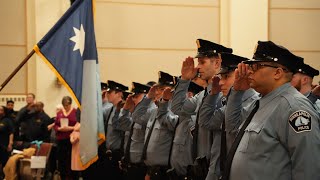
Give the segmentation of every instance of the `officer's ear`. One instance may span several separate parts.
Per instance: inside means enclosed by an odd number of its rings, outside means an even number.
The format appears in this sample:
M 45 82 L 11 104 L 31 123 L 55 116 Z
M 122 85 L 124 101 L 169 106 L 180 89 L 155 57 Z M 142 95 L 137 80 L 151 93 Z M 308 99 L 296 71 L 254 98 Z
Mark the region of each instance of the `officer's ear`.
M 277 80 L 278 80 L 286 76 L 286 72 L 283 68 L 279 67 L 280 68 L 276 68 L 274 72 L 274 79 Z
M 214 56 L 210 58 L 211 62 L 212 60 L 214 64 L 214 68 L 219 69 L 221 68 L 221 64 L 222 60 L 220 56 Z

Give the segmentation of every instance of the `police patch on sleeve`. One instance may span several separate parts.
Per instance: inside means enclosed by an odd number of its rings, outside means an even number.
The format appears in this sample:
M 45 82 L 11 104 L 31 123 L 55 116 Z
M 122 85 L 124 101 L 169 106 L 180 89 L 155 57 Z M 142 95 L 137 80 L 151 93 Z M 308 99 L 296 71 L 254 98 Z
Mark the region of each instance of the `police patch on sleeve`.
M 294 112 L 289 118 L 289 122 L 290 126 L 294 129 L 294 131 L 298 133 L 307 131 L 311 131 L 311 116 L 308 112 L 301 110 Z

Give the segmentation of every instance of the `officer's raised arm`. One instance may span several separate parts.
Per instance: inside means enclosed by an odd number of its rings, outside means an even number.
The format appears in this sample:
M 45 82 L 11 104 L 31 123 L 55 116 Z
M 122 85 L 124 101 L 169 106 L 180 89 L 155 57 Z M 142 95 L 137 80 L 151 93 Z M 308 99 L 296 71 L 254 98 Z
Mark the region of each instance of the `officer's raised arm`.
M 242 102 L 242 98 L 246 90 L 250 89 L 248 78 L 248 65 L 239 62 L 238 67 L 235 71 L 235 80 L 233 86 L 230 91 L 228 98 L 228 103 L 226 107 L 225 119 L 226 121 L 226 129 L 227 133 L 231 133 L 233 131 L 237 131 L 238 128 L 242 122 L 243 118 L 247 116 L 247 112 L 243 109 Z
M 194 60 L 193 58 L 189 56 L 183 62 L 181 70 L 181 77 L 178 81 L 177 85 L 176 85 L 172 100 L 172 105 L 171 109 L 174 114 L 180 115 L 189 116 L 193 115 L 195 110 L 197 106 L 197 98 L 191 97 L 193 98 L 187 98 L 186 96 L 190 82 L 197 74 L 197 69 L 194 64 Z

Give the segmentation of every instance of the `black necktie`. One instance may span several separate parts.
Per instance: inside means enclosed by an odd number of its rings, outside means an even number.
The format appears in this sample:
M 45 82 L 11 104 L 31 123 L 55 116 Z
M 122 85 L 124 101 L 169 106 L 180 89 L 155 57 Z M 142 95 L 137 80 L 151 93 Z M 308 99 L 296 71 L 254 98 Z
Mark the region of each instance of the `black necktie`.
M 223 175 L 224 173 L 225 165 L 227 153 L 226 135 L 225 124 L 225 118 L 222 122 L 221 136 L 221 140 L 220 155 L 220 171 Z
M 155 123 L 157 120 L 157 118 L 154 119 L 156 120 L 154 120 L 150 129 L 148 132 L 148 134 L 145 142 L 144 145 L 142 153 L 142 163 L 146 158 L 148 144 L 150 140 L 151 135 L 154 128 Z
M 132 123 L 131 127 L 130 132 L 126 146 L 125 152 L 124 156 L 128 163 L 129 161 L 130 163 L 130 152 L 131 142 L 131 138 L 132 136 L 135 122 L 132 122 Z
M 226 134 L 225 125 L 225 120 L 224 118 L 222 122 L 221 133 L 221 138 L 220 155 L 220 172 L 223 174 L 225 166 L 226 157 L 227 153 Z M 223 106 L 225 106 L 227 104 L 227 100 L 226 98 L 222 98 L 222 102 L 221 100 Z
M 193 142 L 192 151 L 193 159 L 194 161 L 197 157 L 197 153 L 198 151 L 197 146 L 198 138 L 199 126 L 198 122 L 199 120 L 199 116 L 200 112 L 199 112 L 201 109 L 201 107 L 205 98 L 208 94 L 207 88 L 205 88 L 204 95 L 201 102 L 200 106 L 197 113 L 196 119 L 194 132 L 193 137 Z
M 233 159 L 234 156 L 238 146 L 244 134 L 246 128 L 251 121 L 254 115 L 257 111 L 259 107 L 259 101 L 258 99 L 255 103 L 255 107 L 254 108 L 251 112 L 241 128 L 236 137 L 233 143 L 227 156 L 225 170 L 224 176 L 223 180 L 228 180 L 229 178 L 231 167 Z

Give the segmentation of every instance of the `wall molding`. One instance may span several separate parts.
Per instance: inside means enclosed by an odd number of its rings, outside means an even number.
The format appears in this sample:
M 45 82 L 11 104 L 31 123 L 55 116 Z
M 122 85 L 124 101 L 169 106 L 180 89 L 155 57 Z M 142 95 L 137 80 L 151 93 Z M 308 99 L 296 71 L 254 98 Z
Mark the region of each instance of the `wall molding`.
M 97 49 L 108 50 L 123 50 L 140 51 L 194 51 L 198 50 L 196 48 L 192 49 L 186 48 L 133 48 L 117 47 L 97 47 Z
M 5 47 L 27 47 L 27 46 L 25 43 L 24 45 L 20 44 L 0 44 L 0 46 Z
M 153 3 L 147 3 L 131 2 L 121 2 L 109 1 L 97 0 L 96 3 L 102 3 L 117 4 L 130 5 L 147 6 L 158 6 L 175 7 L 184 7 L 201 8 L 220 8 L 220 6 L 206 5 L 200 5 L 184 4 L 169 4 Z
M 284 7 L 271 7 L 268 9 L 273 10 L 298 10 L 301 11 L 299 10 L 306 11 L 320 11 L 320 8 L 298 8 Z

